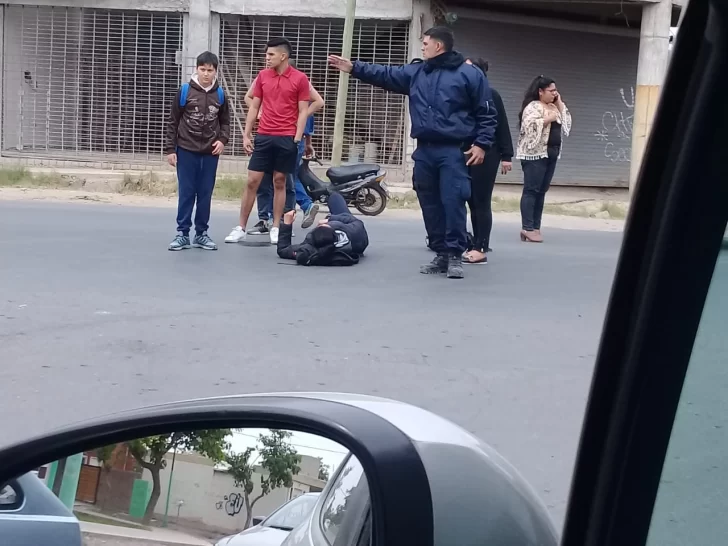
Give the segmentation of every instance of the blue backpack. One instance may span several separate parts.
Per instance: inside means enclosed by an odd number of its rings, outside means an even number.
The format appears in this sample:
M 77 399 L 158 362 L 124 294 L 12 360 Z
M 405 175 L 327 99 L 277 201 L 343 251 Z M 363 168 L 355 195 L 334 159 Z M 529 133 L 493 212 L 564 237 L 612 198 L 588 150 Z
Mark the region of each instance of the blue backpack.
M 190 85 L 189 83 L 184 83 L 181 88 L 180 95 L 180 99 L 179 104 L 182 109 L 186 104 L 187 98 L 189 93 Z M 218 86 L 217 90 L 217 94 L 219 102 L 221 106 L 224 104 L 225 99 L 224 92 L 222 87 Z

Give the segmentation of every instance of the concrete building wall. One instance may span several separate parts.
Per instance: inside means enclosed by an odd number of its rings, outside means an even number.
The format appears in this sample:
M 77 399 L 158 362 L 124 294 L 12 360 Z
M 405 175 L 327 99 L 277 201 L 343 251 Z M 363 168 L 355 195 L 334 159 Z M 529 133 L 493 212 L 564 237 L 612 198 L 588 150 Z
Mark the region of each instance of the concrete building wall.
M 224 13 L 250 15 L 272 15 L 306 17 L 335 18 L 344 18 L 346 3 L 342 0 L 280 0 L 276 2 L 271 2 L 267 0 L 209 0 L 210 10 L 215 12 Z M 410 19 L 412 11 L 412 0 L 358 0 L 356 8 L 357 18 L 368 19 Z
M 91 7 L 101 9 L 120 9 L 152 11 L 169 11 L 188 12 L 195 9 L 221 13 L 252 15 L 278 15 L 330 17 L 343 18 L 345 11 L 345 2 L 341 0 L 280 0 L 274 3 L 266 0 L 99 0 L 32 0 L 32 4 L 16 0 L 4 1 L 5 5 L 30 5 L 68 7 Z M 364 18 L 391 19 L 408 19 L 411 14 L 411 0 L 357 0 L 357 17 Z
M 193 454 L 184 454 L 176 457 L 172 479 L 169 509 L 169 518 L 173 521 L 179 520 L 182 524 L 227 532 L 237 532 L 244 528 L 246 517 L 242 488 L 236 488 L 232 477 L 224 471 L 215 470 L 215 465 L 207 458 Z M 253 508 L 253 516 L 267 516 L 291 498 L 310 491 L 311 487 L 311 473 L 314 468 L 317 476 L 319 463 L 317 458 L 302 455 L 300 478 L 294 477 L 293 488 L 278 488 L 259 500 Z M 167 467 L 161 471 L 162 494 L 154 510 L 159 519 L 164 514 L 171 467 L 171 456 L 167 456 Z M 252 480 L 256 485 L 251 497 L 254 498 L 260 494 L 261 469 L 257 469 Z M 142 478 L 151 482 L 151 475 L 145 470 Z M 320 486 L 325 485 L 317 480 Z

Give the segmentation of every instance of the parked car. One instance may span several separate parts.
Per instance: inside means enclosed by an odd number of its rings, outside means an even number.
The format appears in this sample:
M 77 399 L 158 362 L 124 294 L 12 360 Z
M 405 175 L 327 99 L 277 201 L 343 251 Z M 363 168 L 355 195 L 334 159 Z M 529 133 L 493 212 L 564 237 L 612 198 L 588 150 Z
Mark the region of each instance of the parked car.
M 79 521 L 73 514 L 37 476 L 33 471 L 11 480 L 0 489 L 0 516 L 2 543 L 15 546 L 35 546 L 47 544 L 57 546 L 83 546 Z
M 257 525 L 239 533 L 222 538 L 217 542 L 215 546 L 280 546 L 287 537 L 292 529 L 309 519 L 319 497 L 320 493 L 307 493 L 292 499 L 280 507 Z

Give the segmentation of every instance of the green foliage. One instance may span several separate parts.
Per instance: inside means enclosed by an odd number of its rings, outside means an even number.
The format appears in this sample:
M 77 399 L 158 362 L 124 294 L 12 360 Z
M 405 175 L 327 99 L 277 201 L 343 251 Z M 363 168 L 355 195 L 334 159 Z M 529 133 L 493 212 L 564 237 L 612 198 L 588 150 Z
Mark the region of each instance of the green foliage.
M 301 457 L 290 443 L 291 432 L 279 430 L 271 430 L 268 435 L 259 435 L 258 441 L 260 446 L 257 450 L 260 456 L 253 458 L 256 448 L 248 448 L 242 453 L 229 453 L 225 459 L 229 466 L 228 471 L 234 480 L 235 486 L 243 489 L 247 516 L 245 528 L 249 527 L 252 517 L 252 509 L 256 502 L 278 487 L 291 487 L 293 483 L 293 478 L 300 470 Z M 257 497 L 250 499 L 255 487 L 254 477 L 256 462 L 266 471 L 261 475 L 260 482 L 261 493 Z
M 319 466 L 318 479 L 327 482 L 330 478 L 330 470 L 329 466 L 324 464 L 323 459 L 319 458 Z
M 189 432 L 177 432 L 167 435 L 154 436 L 135 440 L 127 443 L 131 453 L 144 468 L 156 467 L 164 469 L 165 456 L 168 452 L 175 449 L 182 452 L 195 452 L 208 457 L 214 461 L 219 462 L 225 460 L 225 452 L 231 446 L 226 439 L 232 432 L 228 429 L 214 429 Z
M 94 452 L 96 458 L 100 461 L 103 468 L 107 470 L 111 467 L 112 463 L 111 459 L 115 449 L 116 449 L 117 445 L 116 444 L 97 448 Z
M 226 438 L 233 432 L 228 429 L 212 429 L 189 432 L 181 432 L 138 439 L 127 443 L 131 454 L 141 466 L 150 472 L 153 484 L 151 496 L 143 520 L 148 523 L 151 519 L 161 492 L 160 472 L 166 465 L 165 455 L 172 450 L 184 452 L 195 452 L 205 456 L 217 462 L 224 461 L 226 452 L 231 447 Z

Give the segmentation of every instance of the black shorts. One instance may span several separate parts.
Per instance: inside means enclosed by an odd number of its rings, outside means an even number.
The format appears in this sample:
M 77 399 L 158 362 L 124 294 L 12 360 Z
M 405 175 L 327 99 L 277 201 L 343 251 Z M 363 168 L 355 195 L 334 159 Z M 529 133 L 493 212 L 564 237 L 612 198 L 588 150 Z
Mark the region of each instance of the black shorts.
M 256 135 L 254 143 L 254 150 L 248 166 L 249 171 L 268 173 L 276 172 L 286 174 L 290 174 L 294 172 L 296 167 L 298 147 L 293 137 L 287 136 Z

